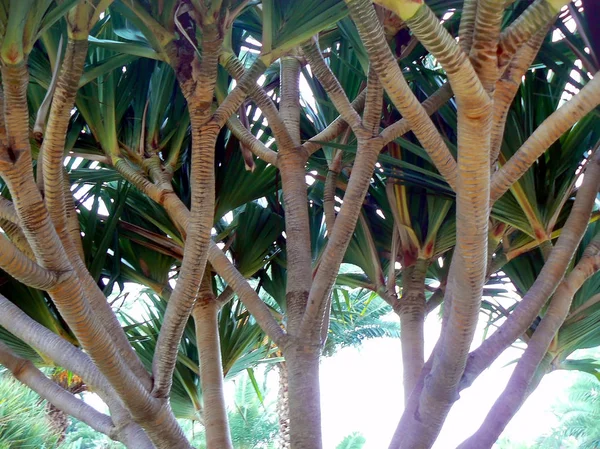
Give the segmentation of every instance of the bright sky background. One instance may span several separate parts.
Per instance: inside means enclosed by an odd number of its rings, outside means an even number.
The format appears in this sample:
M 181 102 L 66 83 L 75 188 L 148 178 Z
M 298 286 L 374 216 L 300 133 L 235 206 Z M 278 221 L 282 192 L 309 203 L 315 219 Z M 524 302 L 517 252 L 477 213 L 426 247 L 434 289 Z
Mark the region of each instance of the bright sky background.
M 367 341 L 359 348 L 345 348 L 331 358 L 324 358 L 321 365 L 321 383 L 324 448 L 335 448 L 345 436 L 354 432 L 360 432 L 367 440 L 364 449 L 378 449 L 387 448 L 403 410 L 402 367 L 400 340 L 386 338 Z M 521 350 L 510 348 L 469 388 L 463 391 L 460 400 L 455 404 L 433 449 L 454 448 L 476 431 L 494 402 L 504 388 L 514 367 L 510 362 L 520 357 Z M 546 376 L 537 389 L 509 425 L 503 436 L 517 442 L 533 443 L 537 437 L 551 430 L 556 420 L 551 411 L 551 406 L 556 403 L 557 398 L 566 396 L 566 388 L 578 374 L 571 371 L 557 371 Z M 440 320 L 435 314 L 431 314 L 426 323 L 426 352 L 431 351 L 439 334 Z M 482 338 L 482 329 L 479 329 L 472 348 L 477 347 Z

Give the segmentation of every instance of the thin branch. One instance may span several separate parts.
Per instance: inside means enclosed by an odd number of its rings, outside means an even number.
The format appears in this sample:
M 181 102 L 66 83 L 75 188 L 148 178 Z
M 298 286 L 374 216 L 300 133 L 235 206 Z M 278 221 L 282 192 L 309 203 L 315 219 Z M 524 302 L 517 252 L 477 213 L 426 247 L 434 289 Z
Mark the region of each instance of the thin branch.
M 267 68 L 259 57 L 250 68 L 243 75 L 238 81 L 235 87 L 225 98 L 214 113 L 212 120 L 217 124 L 219 128 L 223 127 L 227 121 L 238 109 L 248 94 L 248 93 L 256 90 L 256 83 L 258 79 L 264 72 Z
M 215 243 L 211 241 L 209 249 L 209 259 L 212 266 L 215 270 L 232 288 L 263 330 L 278 346 L 282 347 L 285 344 L 286 334 L 274 318 L 269 309 L 248 282 L 234 266 L 227 257 Z
M 340 115 L 335 120 L 330 123 L 326 128 L 315 136 L 303 143 L 302 147 L 310 156 L 323 147 L 323 142 L 328 142 L 332 141 L 338 137 L 348 129 L 348 125 Z M 358 95 L 351 103 L 352 107 L 358 112 L 361 112 L 364 107 L 366 96 L 366 90 L 362 90 Z
M 514 416 L 525 400 L 538 366 L 546 354 L 553 339 L 567 316 L 574 295 L 580 289 L 584 282 L 597 272 L 600 268 L 600 234 L 588 246 L 579 262 L 557 289 L 545 314 L 530 340 L 525 351 L 512 374 L 508 384 L 489 412 L 483 423 L 474 435 L 460 445 L 458 449 L 476 449 L 492 447 L 510 420 Z
M 492 176 L 490 199 L 491 205 L 508 190 L 556 140 L 582 118 L 595 108 L 600 102 L 600 73 L 597 73 L 591 81 L 586 84 L 580 92 L 549 116 L 533 133 L 512 157 Z
M 108 436 L 113 440 L 117 439 L 117 430 L 109 417 L 99 412 L 58 385 L 49 379 L 29 361 L 14 354 L 4 343 L 0 342 L 0 364 L 4 365 L 13 375 L 16 379 L 29 387 L 60 410 L 87 424 L 95 430 Z
M 491 101 L 482 84 L 468 56 L 461 48 L 450 33 L 443 26 L 429 7 L 424 4 L 411 18 L 405 21 L 413 33 L 425 47 L 438 61 L 445 71 L 457 100 L 459 111 L 459 119 L 462 110 L 468 111 L 469 117 L 483 114 L 491 106 Z
M 562 280 L 566 269 L 587 227 L 591 213 L 600 185 L 600 152 L 596 151 L 586 170 L 583 182 L 578 192 L 569 216 L 564 226 L 561 234 L 548 259 L 534 283 L 519 303 L 517 307 L 507 318 L 497 331 L 484 341 L 476 350 L 471 353 L 460 385 L 460 389 L 466 388 L 508 347 L 524 333 L 539 313 L 543 306 Z
M 208 260 L 217 273 L 227 282 L 257 321 L 259 325 L 274 342 L 281 342 L 286 334 L 271 314 L 268 308 L 243 276 L 212 239 L 209 244 L 208 255 Z M 127 167 L 125 171 L 128 180 L 155 201 L 164 207 L 172 221 L 184 230 L 188 229 L 190 212 L 176 194 L 169 194 L 144 178 L 142 173 L 131 166 L 125 160 L 121 160 L 120 169 Z
M 231 116 L 227 121 L 227 126 L 232 133 L 243 144 L 257 157 L 272 165 L 277 166 L 277 153 L 269 148 L 252 134 L 242 123 L 237 117 Z
M 504 72 L 496 84 L 494 95 L 492 129 L 490 157 L 490 163 L 495 164 L 501 151 L 507 117 L 512 103 L 516 94 L 521 86 L 522 78 L 529 69 L 540 49 L 549 28 L 546 28 L 541 30 L 536 34 L 524 45 L 518 50 L 504 71 Z
M 411 128 L 431 158 L 438 171 L 444 176 L 451 187 L 455 187 L 457 173 L 456 168 L 456 163 L 444 141 L 423 107 L 419 103 L 407 83 L 386 41 L 383 31 L 371 2 L 366 0 L 346 0 L 352 16 L 376 73 L 394 105 L 407 120 L 411 124 Z
M 309 294 L 307 306 L 302 321 L 300 331 L 302 335 L 309 335 L 317 322 L 319 331 L 322 324 L 324 307 L 336 278 L 340 265 L 353 234 L 381 147 L 377 139 L 363 140 L 359 138 L 357 154 L 352 171 L 344 197 L 344 201 L 341 207 L 326 247 L 324 251 Z
M 263 113 L 267 119 L 276 139 L 280 145 L 293 147 L 295 145 L 291 136 L 285 125 L 279 112 L 272 100 L 260 86 L 256 85 L 252 87 L 249 93 L 250 96 Z M 242 62 L 233 55 L 228 55 L 221 59 L 225 59 L 222 63 L 226 70 L 237 80 L 241 79 L 245 72 Z
M 0 236 L 0 267 L 11 276 L 24 284 L 37 289 L 45 290 L 55 285 L 58 280 L 57 274 L 41 267 L 22 252 L 5 236 Z
M 461 13 L 461 19 L 459 27 L 459 43 L 464 52 L 468 54 L 470 52 L 472 45 L 476 19 L 478 2 L 477 0 L 464 0 L 463 7 Z
M 562 6 L 570 2 L 570 0 L 536 0 L 507 28 L 501 33 L 498 49 L 498 63 L 501 73 L 520 47 L 541 29 L 544 29 L 555 20 Z
M 436 112 L 449 100 L 453 97 L 453 93 L 449 83 L 445 83 L 422 103 L 422 105 L 428 115 L 431 115 Z M 411 130 L 410 125 L 407 119 L 403 118 L 382 130 L 380 135 L 385 145 L 402 136 Z
M 477 9 L 474 34 L 473 35 L 473 45 L 468 53 L 471 61 L 485 90 L 489 93 L 493 91 L 499 76 L 498 67 L 498 53 L 497 51 L 504 8 L 504 3 L 496 0 L 482 0 L 477 4 Z
M 203 411 L 203 423 L 206 429 L 206 446 L 222 449 L 233 449 L 224 395 L 224 380 L 220 342 L 218 313 L 220 308 L 212 289 L 212 273 L 207 269 L 201 284 L 197 299 L 192 312 L 196 334 L 196 343 L 198 351 L 200 379 L 202 391 Z
M 352 106 L 341 85 L 325 61 L 321 53 L 317 40 L 314 37 L 312 43 L 303 46 L 304 53 L 310 65 L 312 71 L 317 78 L 343 119 L 351 128 L 356 135 L 364 131 L 361 118 Z

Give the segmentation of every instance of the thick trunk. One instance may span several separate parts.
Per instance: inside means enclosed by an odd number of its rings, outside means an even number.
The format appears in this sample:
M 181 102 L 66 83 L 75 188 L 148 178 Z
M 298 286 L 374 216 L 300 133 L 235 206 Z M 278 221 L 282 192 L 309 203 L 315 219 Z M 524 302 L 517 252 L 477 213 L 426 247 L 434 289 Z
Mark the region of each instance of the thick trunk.
M 288 370 L 286 362 L 284 361 L 277 364 L 279 375 L 279 389 L 277 403 L 277 409 L 279 424 L 279 439 L 277 447 L 279 449 L 290 449 L 291 445 L 290 438 L 290 422 L 289 399 L 289 389 Z
M 319 358 L 320 352 L 317 345 L 299 344 L 297 343 L 288 347 L 284 352 L 288 371 L 288 383 L 291 449 L 322 449 L 319 372 Z
M 401 335 L 404 391 L 405 403 L 407 403 L 422 370 L 424 363 L 424 334 L 425 302 L 424 285 L 428 262 L 423 259 L 418 259 L 415 265 L 407 268 L 403 275 L 403 288 L 399 311 L 401 326 Z
M 210 287 L 211 278 L 208 273 L 204 276 L 208 279 L 203 282 L 203 289 L 193 309 L 193 316 L 195 324 L 196 336 L 200 365 L 200 375 L 203 403 L 203 416 L 206 433 L 206 441 L 207 449 L 233 449 L 232 445 L 224 396 L 223 387 L 224 383 L 221 356 L 218 323 L 218 315 L 219 305 L 211 291 L 205 289 Z

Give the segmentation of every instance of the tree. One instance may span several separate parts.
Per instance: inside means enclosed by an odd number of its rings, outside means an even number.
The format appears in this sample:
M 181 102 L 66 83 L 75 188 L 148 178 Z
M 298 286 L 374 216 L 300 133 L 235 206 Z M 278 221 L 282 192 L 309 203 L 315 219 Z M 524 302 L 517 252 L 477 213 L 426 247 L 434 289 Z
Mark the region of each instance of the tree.
M 596 107 L 600 101 L 600 84 L 597 43 L 578 7 L 561 0 L 527 2 L 378 0 L 376 7 L 368 0 L 290 2 L 95 0 L 2 2 L 0 62 L 2 73 L 4 121 L 0 123 L 0 174 L 5 185 L 1 208 L 0 267 L 11 277 L 0 302 L 0 324 L 14 339 L 0 345 L 0 362 L 54 405 L 131 448 L 191 447 L 175 419 L 170 399 L 178 362 L 182 346 L 195 337 L 208 448 L 232 448 L 223 395 L 224 358 L 219 322 L 233 295 L 241 300 L 245 325 L 256 323 L 284 357 L 288 370 L 291 447 L 321 448 L 318 363 L 329 326 L 332 292 L 343 262 L 361 267 L 362 273 L 342 273 L 341 280 L 368 286 L 398 311 L 404 343 L 406 406 L 390 448 L 430 448 L 459 393 L 505 349 L 525 334 L 528 345 L 507 387 L 479 431 L 460 447 L 491 447 L 555 353 L 552 343 L 568 315 L 574 295 L 597 270 L 598 244 L 593 235 L 573 270 L 566 271 L 590 220 L 600 181 Z M 505 312 L 506 320 L 478 349 L 469 354 L 486 281 L 508 260 L 531 256 L 533 250 L 547 258 L 518 305 Z M 106 296 L 127 278 L 154 289 L 165 309 L 159 331 L 145 353 L 130 339 L 133 326 L 140 341 L 150 341 L 151 326 L 140 332 L 139 322 L 123 328 Z M 78 374 L 110 407 L 110 416 L 100 414 L 52 381 L 16 350 L 15 337 L 33 348 L 39 356 Z M 425 362 L 422 343 L 424 314 L 443 301 L 443 331 L 431 359 Z M 260 297 L 252 277 L 286 292 L 278 302 L 284 314 Z M 319 114 L 300 102 L 300 78 L 311 82 Z M 524 78 L 551 98 L 538 110 L 520 81 Z M 39 314 L 29 316 L 15 291 L 24 285 Z M 546 38 L 553 24 L 567 35 L 562 43 Z M 519 113 L 528 115 L 527 127 L 513 126 Z M 578 29 L 571 34 L 563 24 L 569 15 Z M 428 296 L 428 278 L 441 282 Z M 574 180 L 582 169 L 586 173 L 579 188 Z M 104 218 L 99 213 L 101 203 L 112 212 Z M 196 333 L 185 333 L 191 315 Z M 307 174 L 320 181 L 308 187 Z M 559 109 L 562 94 L 572 96 Z
M 0 428 L 0 448 L 17 448 L 38 447 L 42 449 L 49 449 L 57 447 L 58 436 L 47 417 L 38 395 L 30 389 L 16 381 L 1 375 L 0 380 L 0 390 L 3 399 L 0 403 L 0 420 L 2 424 Z
M 597 379 L 587 375 L 583 375 L 568 389 L 568 399 L 555 406 L 555 413 L 559 419 L 559 423 L 550 435 L 543 437 L 539 439 L 539 447 L 550 447 L 553 442 L 569 442 L 571 446 L 583 449 L 588 448 L 596 448 L 600 443 L 600 438 L 597 427 L 593 423 L 598 415 L 598 391 L 599 387 Z

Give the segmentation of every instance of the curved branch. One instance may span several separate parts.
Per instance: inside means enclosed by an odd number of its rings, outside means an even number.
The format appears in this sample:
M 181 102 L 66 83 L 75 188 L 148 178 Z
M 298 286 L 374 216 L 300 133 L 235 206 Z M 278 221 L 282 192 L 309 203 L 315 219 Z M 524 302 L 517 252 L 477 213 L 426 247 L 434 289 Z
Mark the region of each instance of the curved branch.
M 14 354 L 4 343 L 0 342 L 0 364 L 4 365 L 11 372 L 15 378 L 32 389 L 49 402 L 62 411 L 89 425 L 93 429 L 108 436 L 113 440 L 117 439 L 117 431 L 111 419 L 107 416 L 99 412 L 58 385 L 49 379 L 29 361 Z
M 277 153 L 269 148 L 252 134 L 242 123 L 237 117 L 231 116 L 227 121 L 227 126 L 234 136 L 251 151 L 254 155 L 272 165 L 277 166 Z
M 312 42 L 302 47 L 305 55 L 310 65 L 312 71 L 317 78 L 343 119 L 351 128 L 356 134 L 364 131 L 361 118 L 357 112 L 352 106 L 346 94 L 338 80 L 325 61 L 322 54 L 317 41 L 313 38 Z
M 600 73 L 597 73 L 591 81 L 587 83 L 579 93 L 553 113 L 540 125 L 512 157 L 493 175 L 491 183 L 490 199 L 491 205 L 506 192 L 532 165 L 548 148 L 554 142 L 577 122 L 595 108 L 600 102 Z
M 260 86 L 256 85 L 249 90 L 250 96 L 263 113 L 267 119 L 270 127 L 273 130 L 274 136 L 280 145 L 294 147 L 295 145 L 291 136 L 278 110 L 272 100 Z M 226 70 L 237 80 L 241 79 L 245 72 L 242 62 L 233 55 L 226 55 L 222 63 Z
M 264 331 L 278 346 L 282 347 L 285 342 L 286 334 L 274 318 L 269 309 L 243 276 L 233 265 L 217 244 L 211 241 L 209 248 L 209 260 L 212 266 L 215 270 L 228 284 L 233 290 Z
M 498 46 L 498 64 L 501 72 L 508 64 L 519 48 L 541 29 L 545 29 L 548 25 L 554 21 L 562 6 L 567 4 L 572 0 L 536 0 L 533 4 L 528 7 L 511 25 L 502 32 Z
M 5 236 L 0 236 L 0 267 L 11 276 L 24 284 L 37 289 L 45 290 L 55 285 L 58 280 L 58 276 L 54 273 L 41 267 L 22 252 Z
M 510 420 L 514 416 L 525 400 L 538 366 L 546 354 L 552 341 L 568 314 L 575 293 L 580 289 L 584 282 L 597 272 L 600 268 L 600 235 L 597 235 L 586 249 L 580 261 L 563 281 L 557 289 L 545 314 L 530 340 L 525 351 L 512 374 L 508 384 L 489 412 L 483 423 L 477 431 L 458 448 L 461 449 L 477 449 L 491 447 L 498 438 Z
M 425 110 L 417 100 L 407 83 L 386 41 L 383 31 L 371 2 L 366 0 L 345 0 L 367 51 L 370 60 L 381 82 L 393 103 L 410 124 L 413 131 L 431 158 L 438 171 L 444 176 L 451 187 L 455 188 L 457 172 L 455 160 Z
M 302 146 L 309 156 L 313 154 L 323 147 L 323 142 L 329 142 L 335 139 L 348 129 L 348 125 L 340 115 L 334 121 L 329 124 L 326 128 L 315 136 L 303 143 Z M 351 103 L 352 107 L 358 112 L 361 112 L 364 107 L 366 96 L 366 90 L 362 90 L 358 95 Z
M 573 206 L 561 234 L 548 259 L 534 283 L 519 303 L 516 309 L 508 316 L 506 321 L 470 355 L 460 386 L 460 390 L 466 388 L 507 348 L 524 333 L 534 320 L 563 277 L 566 269 L 587 227 L 600 185 L 600 152 L 596 151 L 586 170 L 583 182 L 578 192 Z

